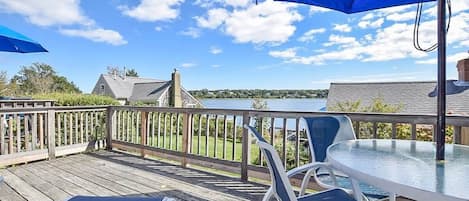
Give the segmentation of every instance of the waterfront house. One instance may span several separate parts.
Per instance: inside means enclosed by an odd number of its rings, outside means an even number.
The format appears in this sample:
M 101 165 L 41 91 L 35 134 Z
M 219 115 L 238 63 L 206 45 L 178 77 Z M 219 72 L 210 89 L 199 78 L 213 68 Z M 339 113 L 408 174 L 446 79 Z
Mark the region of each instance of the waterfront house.
M 426 114 L 432 114 L 436 113 L 436 108 L 437 99 L 436 88 L 437 84 L 436 81 L 414 81 L 410 82 L 385 82 L 363 83 L 331 83 L 327 101 L 327 110 L 331 111 L 338 103 L 342 103 L 348 101 L 352 102 L 360 100 L 362 106 L 367 106 L 371 104 L 375 98 L 381 98 L 387 104 L 398 105 L 402 105 L 402 109 L 399 113 Z M 447 112 L 453 114 L 469 115 L 469 58 L 459 61 L 457 66 L 459 74 L 459 80 L 447 80 Z
M 130 76 L 120 75 L 116 72 L 109 74 L 101 74 L 92 92 L 94 94 L 109 96 L 119 101 L 122 105 L 137 104 L 146 104 L 155 105 L 161 107 L 198 107 L 202 104 L 186 90 L 181 85 L 180 73 L 176 70 L 172 74 L 172 79 L 168 81 L 149 78 L 143 78 Z

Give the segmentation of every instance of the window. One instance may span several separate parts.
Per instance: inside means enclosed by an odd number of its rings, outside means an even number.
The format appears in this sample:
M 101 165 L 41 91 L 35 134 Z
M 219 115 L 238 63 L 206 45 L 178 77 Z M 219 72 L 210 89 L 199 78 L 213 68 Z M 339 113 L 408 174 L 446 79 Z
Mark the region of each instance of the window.
M 105 94 L 105 86 L 106 85 L 102 84 L 100 86 L 100 94 L 103 95 Z

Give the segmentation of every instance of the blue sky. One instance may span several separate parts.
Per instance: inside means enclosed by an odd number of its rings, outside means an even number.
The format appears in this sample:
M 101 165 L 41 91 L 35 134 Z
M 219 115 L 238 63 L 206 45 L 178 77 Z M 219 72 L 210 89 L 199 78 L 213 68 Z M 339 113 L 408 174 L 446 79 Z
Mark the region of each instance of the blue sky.
M 34 62 L 42 62 L 52 65 L 59 73 L 75 83 L 85 92 L 90 92 L 100 74 L 105 73 L 108 66 L 135 68 L 141 76 L 162 79 L 170 79 L 170 74 L 175 67 L 180 70 L 184 87 L 190 89 L 248 89 L 307 89 L 328 88 L 330 82 L 361 82 L 436 80 L 436 53 L 417 52 L 412 46 L 412 34 L 416 6 L 404 6 L 370 12 L 348 15 L 333 11 L 303 5 L 260 0 L 258 5 L 253 4 L 254 0 L 115 0 L 102 1 L 88 0 L 26 0 L 20 1 L 0 0 L 0 14 L 2 24 L 28 36 L 44 45 L 50 53 L 27 54 L 0 53 L 0 70 L 6 70 L 11 77 L 21 66 L 30 65 Z M 469 56 L 469 0 L 454 0 L 453 4 L 453 17 L 448 39 L 448 79 L 457 79 L 456 61 Z M 424 47 L 436 42 L 435 3 L 429 3 L 424 6 L 423 19 L 420 38 Z

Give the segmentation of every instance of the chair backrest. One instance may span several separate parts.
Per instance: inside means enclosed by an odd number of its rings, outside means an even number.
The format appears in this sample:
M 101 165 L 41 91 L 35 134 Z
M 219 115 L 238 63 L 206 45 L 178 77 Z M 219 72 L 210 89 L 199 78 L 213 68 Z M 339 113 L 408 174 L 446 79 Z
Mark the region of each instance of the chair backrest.
M 272 145 L 268 144 L 261 134 L 257 132 L 256 128 L 246 125 L 245 124 L 245 128 L 249 129 L 253 135 L 257 139 L 256 141 L 262 152 L 266 157 L 268 167 L 270 172 L 272 185 L 274 191 L 273 192 L 280 200 L 285 201 L 296 201 L 297 199 L 295 195 L 292 187 L 290 183 L 286 174 L 285 168 L 283 167 L 282 163 L 278 154 Z
M 302 118 L 306 125 L 306 131 L 308 139 L 310 150 L 312 154 L 312 161 L 320 162 L 324 162 L 326 158 L 326 153 L 327 149 L 331 144 L 342 141 L 356 139 L 352 124 L 350 118 L 344 115 L 338 115 L 336 116 L 326 116 L 306 117 Z

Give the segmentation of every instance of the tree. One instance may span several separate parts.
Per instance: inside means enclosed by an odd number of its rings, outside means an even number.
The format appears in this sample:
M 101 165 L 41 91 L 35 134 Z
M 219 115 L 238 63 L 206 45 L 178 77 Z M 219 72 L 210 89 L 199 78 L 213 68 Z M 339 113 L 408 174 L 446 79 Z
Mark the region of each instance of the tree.
M 10 83 L 13 87 L 13 85 L 17 85 L 17 95 L 27 95 L 40 94 L 54 92 L 77 93 L 81 92 L 78 88 L 74 83 L 70 82 L 66 78 L 62 76 L 58 76 L 52 66 L 42 63 L 34 63 L 30 66 L 23 66 L 19 72 L 12 78 Z
M 132 68 L 132 69 L 127 70 L 126 72 L 126 76 L 139 77 L 138 72 L 136 70 Z
M 0 71 L 0 96 L 2 96 L 6 94 L 8 89 L 7 76 L 7 75 L 6 71 Z

